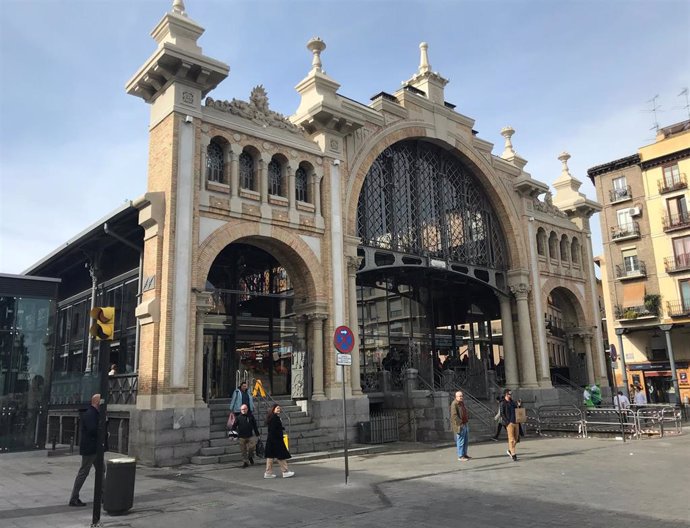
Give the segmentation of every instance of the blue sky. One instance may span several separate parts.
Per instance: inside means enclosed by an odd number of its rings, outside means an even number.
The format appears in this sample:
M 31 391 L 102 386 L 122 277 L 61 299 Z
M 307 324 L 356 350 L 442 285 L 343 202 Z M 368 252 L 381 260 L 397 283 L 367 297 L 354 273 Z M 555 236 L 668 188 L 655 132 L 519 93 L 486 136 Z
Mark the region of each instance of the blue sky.
M 690 2 L 670 0 L 644 1 L 602 0 L 580 1 L 343 1 L 185 0 L 187 13 L 207 30 L 199 42 L 207 55 L 230 64 L 230 76 L 210 95 L 217 99 L 247 99 L 253 85 L 265 85 L 272 109 L 290 116 L 299 104 L 294 87 L 310 68 L 310 54 L 304 46 L 311 36 L 320 35 L 328 46 L 322 57 L 325 71 L 342 85 L 339 93 L 365 103 L 379 91 L 393 92 L 417 70 L 420 41 L 428 41 L 431 67 L 451 80 L 445 94 L 459 112 L 475 119 L 480 137 L 495 143 L 494 154 L 502 152 L 501 128 L 509 124 L 517 130 L 513 140 L 516 151 L 528 160 L 526 168 L 534 177 L 550 184 L 560 175 L 559 152 L 569 151 L 571 172 L 585 183 L 581 190 L 596 198 L 585 172 L 589 167 L 634 153 L 637 148 L 654 140 L 649 100 L 658 93 L 662 126 L 688 118 L 679 92 L 690 83 Z M 123 85 L 156 48 L 149 34 L 173 0 L 0 0 L 0 273 L 19 273 L 124 202 L 145 193 L 148 140 L 148 107 L 142 100 L 126 95 Z M 599 252 L 601 237 L 597 218 L 593 223 L 595 253 Z

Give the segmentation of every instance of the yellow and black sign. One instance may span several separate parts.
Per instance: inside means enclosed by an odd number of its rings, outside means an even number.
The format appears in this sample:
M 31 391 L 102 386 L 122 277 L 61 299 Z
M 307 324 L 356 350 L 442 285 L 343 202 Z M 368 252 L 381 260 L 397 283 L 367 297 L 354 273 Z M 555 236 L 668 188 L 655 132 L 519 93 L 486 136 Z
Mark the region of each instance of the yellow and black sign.
M 113 340 L 115 327 L 115 307 L 95 307 L 89 312 L 93 322 L 89 330 L 89 334 L 97 340 Z
M 265 398 L 266 396 L 266 392 L 260 379 L 257 379 L 253 388 L 253 389 L 252 393 L 255 398 L 258 395 Z

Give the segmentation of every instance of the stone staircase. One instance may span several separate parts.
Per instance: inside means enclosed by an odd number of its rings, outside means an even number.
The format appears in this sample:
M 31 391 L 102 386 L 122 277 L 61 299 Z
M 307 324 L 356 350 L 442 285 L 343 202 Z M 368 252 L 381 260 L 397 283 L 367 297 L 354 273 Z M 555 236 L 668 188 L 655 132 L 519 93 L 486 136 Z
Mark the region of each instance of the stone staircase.
M 281 419 L 288 435 L 289 450 L 291 454 L 301 454 L 319 451 L 324 451 L 342 448 L 343 442 L 334 436 L 319 430 L 311 419 L 292 399 L 275 399 L 282 409 Z M 229 411 L 230 399 L 217 399 L 211 401 L 209 405 L 211 413 L 210 440 L 205 442 L 201 448 L 199 454 L 191 458 L 191 463 L 199 465 L 222 463 L 242 463 L 238 440 L 227 436 L 226 424 Z M 255 415 L 262 439 L 266 440 L 267 429 L 264 423 L 265 416 L 273 401 L 257 398 L 255 400 L 256 410 Z

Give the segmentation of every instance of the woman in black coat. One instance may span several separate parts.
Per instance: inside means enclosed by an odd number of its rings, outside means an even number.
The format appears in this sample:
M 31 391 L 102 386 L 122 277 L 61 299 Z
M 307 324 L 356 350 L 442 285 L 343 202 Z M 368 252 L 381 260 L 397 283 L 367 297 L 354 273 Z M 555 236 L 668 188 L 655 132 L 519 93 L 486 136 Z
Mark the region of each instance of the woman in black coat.
M 294 476 L 294 472 L 288 470 L 287 459 L 292 458 L 284 442 L 283 436 L 284 428 L 280 417 L 281 411 L 280 405 L 274 404 L 266 416 L 266 422 L 268 430 L 265 448 L 266 468 L 264 478 L 275 478 L 276 476 L 273 472 L 273 458 L 277 459 L 282 472 L 283 478 L 288 478 Z

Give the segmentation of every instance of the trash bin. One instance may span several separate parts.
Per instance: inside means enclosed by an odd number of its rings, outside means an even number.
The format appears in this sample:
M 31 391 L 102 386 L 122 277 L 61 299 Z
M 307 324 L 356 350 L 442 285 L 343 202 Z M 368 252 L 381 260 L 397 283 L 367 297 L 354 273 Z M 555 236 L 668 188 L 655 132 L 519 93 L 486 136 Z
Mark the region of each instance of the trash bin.
M 107 460 L 106 478 L 103 501 L 103 509 L 110 515 L 122 515 L 131 509 L 133 505 L 136 467 L 136 461 L 134 458 L 125 457 Z

